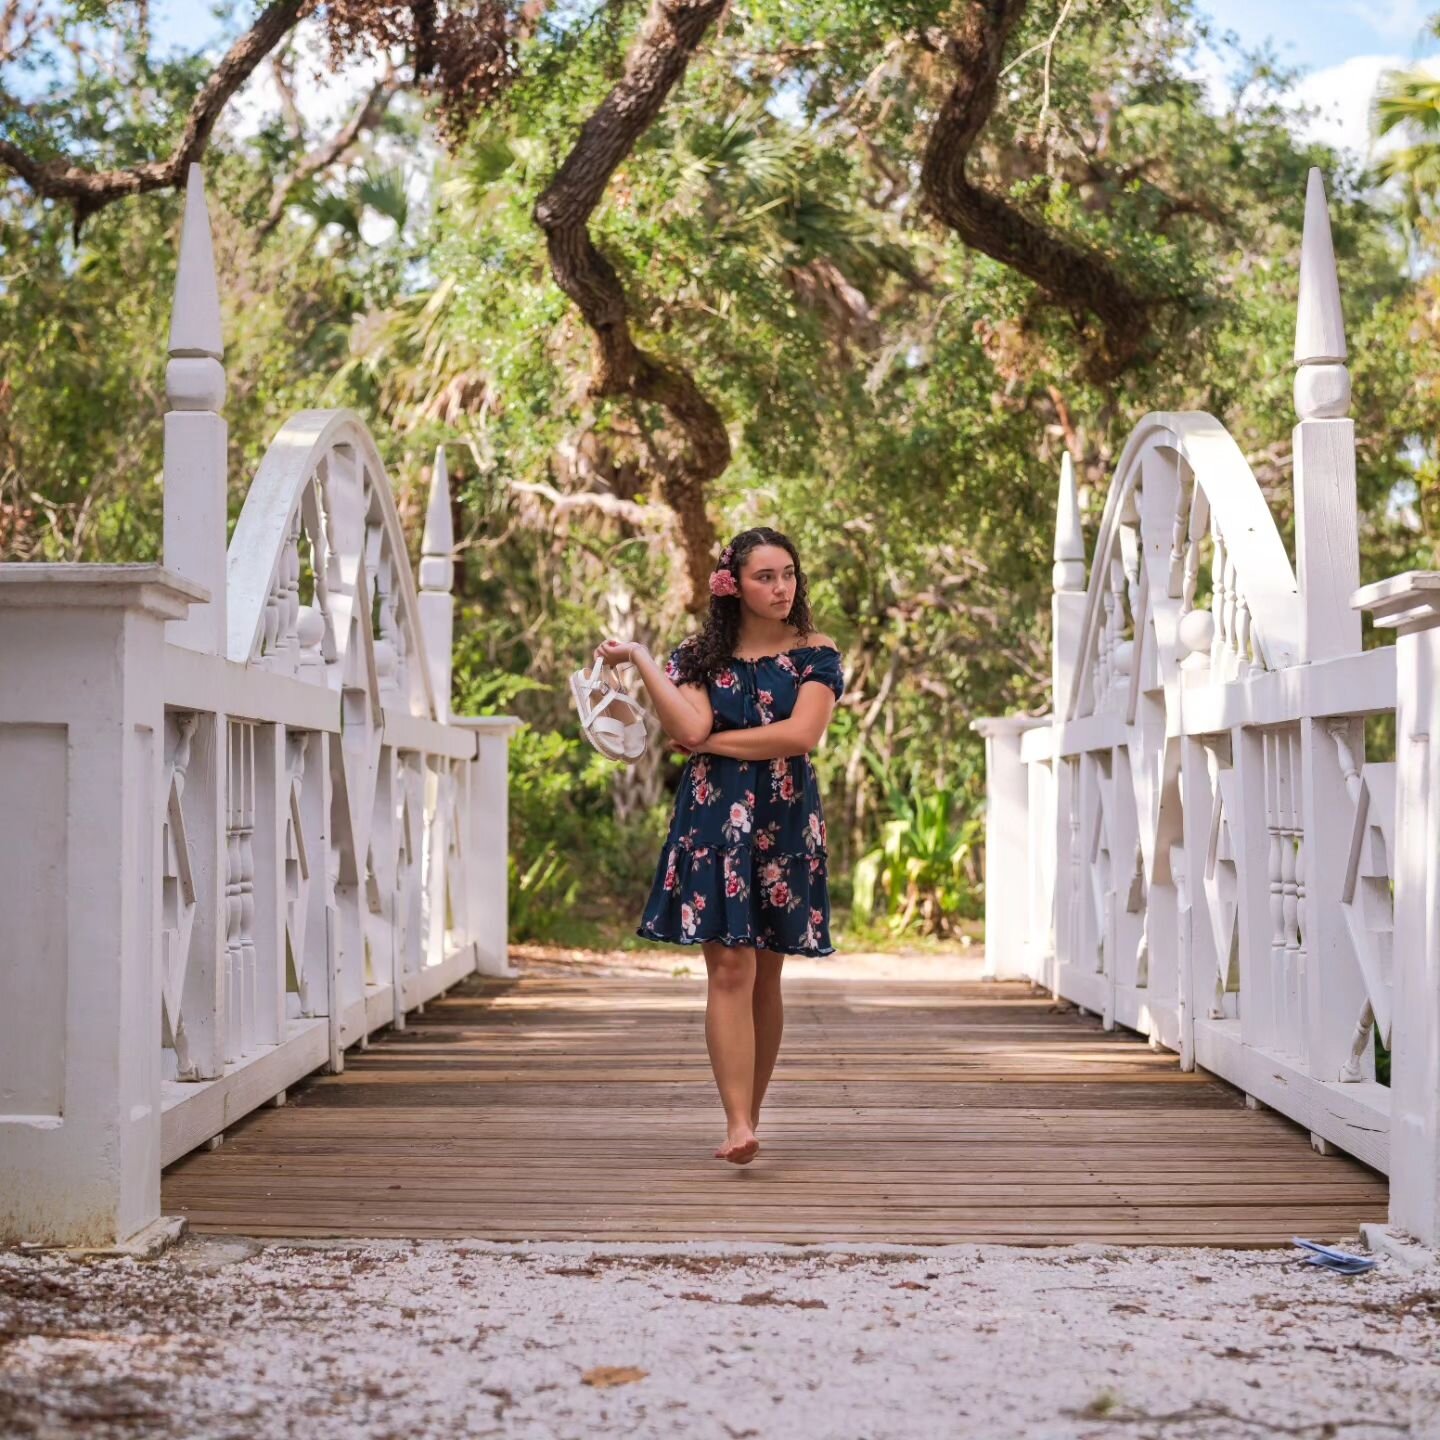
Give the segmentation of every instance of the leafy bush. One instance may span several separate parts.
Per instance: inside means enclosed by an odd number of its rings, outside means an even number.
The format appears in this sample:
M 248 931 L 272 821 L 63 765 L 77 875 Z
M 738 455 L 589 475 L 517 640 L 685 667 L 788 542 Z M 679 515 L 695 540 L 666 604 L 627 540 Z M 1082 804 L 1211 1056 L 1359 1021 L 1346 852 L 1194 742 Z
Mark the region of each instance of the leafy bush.
M 553 842 L 549 842 L 523 871 L 512 848 L 508 857 L 509 893 L 509 933 L 511 939 L 519 941 L 544 938 L 573 905 L 579 888 L 579 879 L 573 878 L 569 862 L 560 855 Z
M 897 936 L 914 927 L 923 935 L 946 936 L 954 932 L 956 919 L 977 917 L 980 909 L 980 888 L 974 859 L 984 836 L 974 775 L 963 776 L 960 781 L 925 784 L 916 765 L 901 784 L 892 766 L 869 749 L 865 758 L 885 794 L 891 817 L 882 824 L 880 844 L 860 858 L 854 869 L 852 906 L 857 923 L 865 924 L 874 912 L 878 889 L 884 896 L 890 931 Z
M 627 942 L 643 905 L 670 817 L 669 796 L 645 815 L 634 817 L 621 828 L 615 817 L 610 785 L 614 766 L 575 734 L 526 722 L 513 733 L 509 746 L 510 936 L 515 941 L 538 940 L 569 944 L 604 945 Z M 481 648 L 466 639 L 457 649 L 455 709 L 464 714 L 515 713 L 528 707 L 527 697 L 541 703 L 553 688 L 530 677 L 492 668 Z

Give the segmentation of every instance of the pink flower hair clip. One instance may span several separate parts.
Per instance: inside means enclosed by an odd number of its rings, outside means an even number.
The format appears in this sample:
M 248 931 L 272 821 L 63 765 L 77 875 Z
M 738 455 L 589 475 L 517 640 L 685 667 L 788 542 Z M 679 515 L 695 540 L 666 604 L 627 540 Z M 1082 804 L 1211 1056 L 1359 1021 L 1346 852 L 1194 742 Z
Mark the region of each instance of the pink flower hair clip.
M 735 576 L 728 567 L 733 557 L 733 546 L 727 545 L 720 554 L 717 567 L 712 573 L 709 580 L 709 588 L 712 595 L 719 596 L 733 596 L 739 593 Z

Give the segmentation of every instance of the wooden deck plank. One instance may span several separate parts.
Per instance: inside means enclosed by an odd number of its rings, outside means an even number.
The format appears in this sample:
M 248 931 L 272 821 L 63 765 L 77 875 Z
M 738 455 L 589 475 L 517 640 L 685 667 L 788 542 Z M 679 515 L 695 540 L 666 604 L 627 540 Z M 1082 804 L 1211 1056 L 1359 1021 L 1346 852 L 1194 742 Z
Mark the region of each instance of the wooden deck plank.
M 1386 1214 L 1386 1182 L 1353 1159 L 1315 1154 L 1304 1132 L 1273 1112 L 1246 1110 L 1235 1091 L 1125 1032 L 1109 1032 L 1017 984 L 809 980 L 787 983 L 787 1037 L 761 1129 L 765 1149 L 752 1167 L 727 1167 L 709 1156 L 722 1128 L 703 1041 L 703 984 L 696 979 L 527 978 L 468 982 L 365 1050 L 349 1052 L 345 1073 L 306 1081 L 283 1108 L 259 1110 L 231 1130 L 222 1149 L 188 1155 L 164 1174 L 164 1211 L 186 1215 L 196 1230 L 269 1236 L 397 1236 L 670 1241 L 691 1238 L 821 1241 L 1279 1245 L 1295 1234 L 1335 1240 Z

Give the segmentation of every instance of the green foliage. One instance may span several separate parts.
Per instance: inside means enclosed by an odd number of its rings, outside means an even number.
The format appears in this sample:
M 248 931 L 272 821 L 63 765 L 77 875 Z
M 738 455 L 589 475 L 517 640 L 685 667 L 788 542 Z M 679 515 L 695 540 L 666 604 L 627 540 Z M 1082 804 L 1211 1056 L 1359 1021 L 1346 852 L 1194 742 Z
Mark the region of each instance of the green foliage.
M 855 879 L 857 919 L 883 896 L 888 917 L 938 925 L 975 912 L 980 749 L 971 718 L 1047 704 L 1049 571 L 1059 453 L 1073 452 L 1093 525 L 1118 446 L 1146 410 L 1210 410 L 1248 454 L 1284 531 L 1293 525 L 1290 352 L 1306 170 L 1326 169 L 1350 340 L 1362 512 L 1362 581 L 1432 562 L 1440 521 L 1440 319 L 1429 159 L 1405 171 L 1413 203 L 1397 212 L 1333 154 L 1298 135 L 1291 77 L 1268 57 L 1233 52 L 1187 0 L 1121 0 L 1070 8 L 1043 85 L 1041 51 L 1058 7 L 1033 5 L 1013 43 L 1000 102 L 970 160 L 975 177 L 1055 231 L 1102 254 L 1144 293 L 1166 297 L 1152 353 L 1104 390 L 1087 379 L 1076 316 L 1009 269 L 960 245 L 922 207 L 916 176 L 930 126 L 953 76 L 920 36 L 953 13 L 941 0 L 744 0 L 732 8 L 610 184 L 591 231 L 625 286 L 636 341 L 691 373 L 728 422 L 735 459 L 707 496 L 719 530 L 774 523 L 799 543 L 817 621 L 846 651 L 848 693 L 815 760 L 824 787 L 835 895 Z M 617 615 L 658 652 L 689 628 L 674 598 L 673 533 L 554 496 L 653 503 L 661 412 L 590 395 L 591 339 L 552 277 L 532 206 L 621 66 L 644 6 L 546 7 L 519 53 L 520 80 L 420 186 L 407 168 L 427 128 L 419 99 L 391 107 L 384 137 L 295 189 L 279 225 L 264 228 L 275 191 L 305 148 L 280 117 L 243 141 L 221 125 L 205 162 L 224 312 L 233 495 L 237 500 L 284 415 L 312 404 L 351 404 L 375 430 L 416 542 L 429 457 L 445 442 L 458 499 L 456 709 L 522 717 L 512 752 L 513 903 L 519 929 L 552 935 L 633 926 L 663 835 L 675 767 L 664 759 L 656 798 L 581 740 L 563 682 Z M 68 214 L 14 186 L 0 193 L 0 558 L 147 559 L 159 552 L 165 344 L 180 206 L 174 194 L 137 197 L 92 216 L 76 242 Z M 103 64 L 42 70 L 28 86 L 34 103 L 0 112 L 0 136 L 114 166 L 168 153 L 211 66 L 199 55 L 154 62 L 134 38 L 132 11 L 93 5 L 66 25 L 114 23 L 120 37 Z M 1233 103 L 1215 112 L 1187 62 L 1200 45 L 1214 48 L 1235 75 Z M 1420 146 L 1440 136 L 1433 98 L 1414 86 L 1403 120 Z M 375 215 L 394 222 L 390 239 L 367 245 Z
M 547 842 L 529 864 L 522 869 L 520 858 L 513 849 L 508 855 L 509 933 L 513 941 L 526 941 L 546 936 L 552 932 L 573 906 L 579 891 L 579 881 L 573 877 L 569 863 L 559 852 L 553 842 Z
M 1423 70 L 1395 70 L 1384 75 L 1375 103 L 1375 128 L 1380 138 L 1399 130 L 1411 143 L 1386 151 L 1377 162 L 1377 171 L 1382 180 L 1398 180 L 1404 200 L 1404 217 L 1412 224 L 1422 216 L 1434 216 L 1434 206 L 1440 191 L 1440 79 Z
M 856 916 L 862 923 L 873 915 L 878 890 L 883 895 L 891 933 L 898 935 L 913 927 L 926 935 L 949 935 L 959 917 L 975 918 L 981 912 L 973 856 L 983 837 L 983 821 L 978 812 L 976 776 L 971 775 L 957 783 L 941 780 L 927 781 L 913 764 L 902 784 L 893 765 L 871 750 L 864 756 L 882 787 L 888 813 L 893 817 L 882 822 L 880 844 L 861 857 L 854 867 L 852 905 Z

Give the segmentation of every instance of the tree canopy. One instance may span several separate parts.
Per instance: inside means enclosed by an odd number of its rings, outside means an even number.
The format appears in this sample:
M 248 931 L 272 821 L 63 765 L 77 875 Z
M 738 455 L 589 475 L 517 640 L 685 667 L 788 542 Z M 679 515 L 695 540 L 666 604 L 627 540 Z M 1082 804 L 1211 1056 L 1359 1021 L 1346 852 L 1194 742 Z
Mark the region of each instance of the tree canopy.
M 437 443 L 450 446 L 460 540 L 457 702 L 524 714 L 515 768 L 519 870 L 563 895 L 563 855 L 582 845 L 616 857 L 574 897 L 583 915 L 645 883 L 671 765 L 664 755 L 617 774 L 577 742 L 563 680 L 606 629 L 666 647 L 690 627 L 717 544 L 742 525 L 775 524 L 801 546 L 818 622 L 845 647 L 849 689 L 820 756 L 838 868 L 866 850 L 900 788 L 956 787 L 962 817 L 979 794 L 972 717 L 1047 703 L 1049 557 L 1060 454 L 1070 452 L 1096 517 L 1118 446 L 1144 411 L 1198 409 L 1218 414 L 1245 450 L 1283 528 L 1291 525 L 1291 348 L 1305 173 L 1326 170 L 1352 355 L 1367 580 L 1434 557 L 1437 464 L 1431 419 L 1436 322 L 1424 208 L 1305 136 L 1291 96 L 1296 77 L 1216 32 L 1190 0 L 774 0 L 473 6 L 277 3 L 233 8 L 228 55 L 156 58 L 143 4 L 10 5 L 0 32 L 0 298 L 0 548 L 5 558 L 134 559 L 157 553 L 164 348 L 183 162 L 204 154 L 221 271 L 235 503 L 278 421 L 301 405 L 350 404 L 370 422 L 412 517 Z M 314 70 L 353 76 L 353 108 L 321 134 L 302 101 Z M 1219 50 L 1234 75 L 1231 103 L 1215 107 L 1188 62 L 1200 46 Z M 248 80 L 268 79 L 274 111 L 240 126 L 234 99 Z

